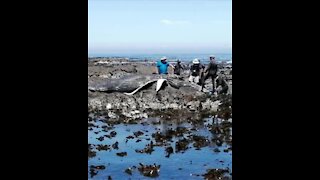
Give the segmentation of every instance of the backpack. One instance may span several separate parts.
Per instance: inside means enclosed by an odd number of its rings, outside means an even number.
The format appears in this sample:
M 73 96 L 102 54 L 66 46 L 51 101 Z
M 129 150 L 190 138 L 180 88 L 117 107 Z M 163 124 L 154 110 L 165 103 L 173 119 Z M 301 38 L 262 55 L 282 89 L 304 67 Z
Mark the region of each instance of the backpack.
M 190 71 L 191 69 L 191 75 L 194 76 L 199 76 L 200 69 L 200 65 L 198 64 L 194 64 L 193 66 L 192 64 Z

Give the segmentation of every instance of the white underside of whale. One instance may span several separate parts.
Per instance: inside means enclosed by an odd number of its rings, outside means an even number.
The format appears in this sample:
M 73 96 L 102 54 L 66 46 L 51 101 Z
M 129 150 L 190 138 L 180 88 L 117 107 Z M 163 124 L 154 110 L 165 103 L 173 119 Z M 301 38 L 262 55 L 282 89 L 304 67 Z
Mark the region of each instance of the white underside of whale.
M 132 95 L 134 94 L 144 87 L 150 84 L 151 83 L 157 82 L 156 88 L 156 92 L 158 92 L 161 88 L 164 82 L 168 80 L 165 79 L 159 79 L 155 80 L 152 80 L 147 82 L 133 91 L 129 93 L 123 93 L 127 95 Z

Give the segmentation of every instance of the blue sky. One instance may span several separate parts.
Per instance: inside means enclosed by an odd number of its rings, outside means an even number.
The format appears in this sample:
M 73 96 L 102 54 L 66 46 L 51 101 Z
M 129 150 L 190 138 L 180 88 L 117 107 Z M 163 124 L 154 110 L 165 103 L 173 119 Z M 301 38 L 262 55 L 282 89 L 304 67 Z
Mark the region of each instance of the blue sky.
M 89 54 L 100 53 L 198 53 L 231 53 L 232 45 L 232 0 L 132 0 L 88 0 L 88 38 Z

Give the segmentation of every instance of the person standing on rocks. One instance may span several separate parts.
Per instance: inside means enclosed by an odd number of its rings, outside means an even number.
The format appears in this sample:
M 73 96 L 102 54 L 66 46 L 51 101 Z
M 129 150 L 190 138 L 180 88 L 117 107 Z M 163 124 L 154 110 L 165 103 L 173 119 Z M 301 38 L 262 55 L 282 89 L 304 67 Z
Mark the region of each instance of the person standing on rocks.
M 166 57 L 162 57 L 160 61 L 157 62 L 157 66 L 156 64 L 158 70 L 158 74 L 168 74 L 168 68 L 170 65 L 173 69 L 174 67 L 166 61 L 167 59 Z
M 210 58 L 210 62 L 208 66 L 205 71 L 206 75 L 205 73 L 204 78 L 202 78 L 202 86 L 201 90 L 202 92 L 205 84 L 205 81 L 209 78 L 213 79 L 212 80 L 212 87 L 213 85 L 212 93 L 216 92 L 215 91 L 215 79 L 217 76 L 218 67 L 215 60 L 215 56 L 211 55 Z
M 181 66 L 181 62 L 178 58 L 177 63 L 174 67 L 174 74 L 179 75 L 181 74 L 181 68 L 183 71 L 183 67 Z
M 190 68 L 190 73 L 189 82 L 193 82 L 194 83 L 199 84 L 200 76 L 202 70 L 203 72 L 204 67 L 205 66 L 201 65 L 199 60 L 198 59 L 194 59 L 192 63 L 193 63 Z

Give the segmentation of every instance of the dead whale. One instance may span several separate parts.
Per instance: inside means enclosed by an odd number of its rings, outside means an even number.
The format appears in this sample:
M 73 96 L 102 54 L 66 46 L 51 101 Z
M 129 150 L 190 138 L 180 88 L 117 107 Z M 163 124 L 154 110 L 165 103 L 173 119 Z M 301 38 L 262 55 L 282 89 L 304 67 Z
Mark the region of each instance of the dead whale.
M 156 90 L 158 92 L 165 83 L 170 86 L 177 89 L 188 86 L 190 87 L 199 88 L 197 85 L 190 84 L 189 82 L 186 82 L 174 76 L 164 75 L 133 75 L 131 76 L 127 76 L 117 79 L 107 79 L 101 82 L 89 82 L 88 88 L 90 91 L 111 92 L 122 92 L 128 95 L 132 95 L 139 91 L 140 90 L 154 83 L 157 83 Z

